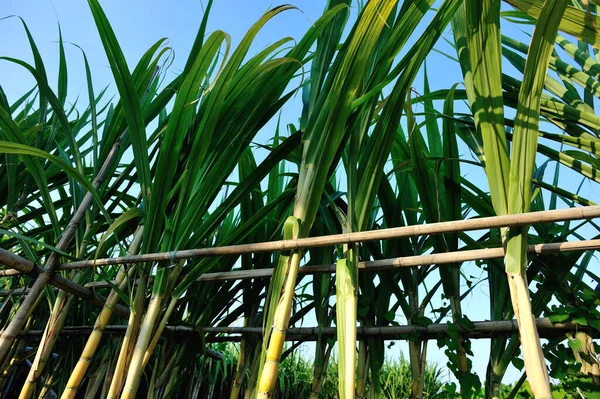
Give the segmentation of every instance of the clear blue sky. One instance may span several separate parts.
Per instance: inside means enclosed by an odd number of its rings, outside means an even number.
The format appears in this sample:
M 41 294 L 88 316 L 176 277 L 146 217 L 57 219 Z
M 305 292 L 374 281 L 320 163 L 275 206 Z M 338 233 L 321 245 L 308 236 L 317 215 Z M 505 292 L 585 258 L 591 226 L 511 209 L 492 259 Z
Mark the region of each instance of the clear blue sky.
M 184 63 L 202 18 L 205 1 L 195 0 L 160 1 L 156 0 L 130 0 L 124 1 L 109 0 L 101 2 L 131 67 L 150 46 L 161 38 L 167 37 L 175 55 L 175 61 L 167 76 L 168 81 L 177 73 Z M 114 81 L 86 1 L 58 0 L 4 0 L 0 9 L 0 16 L 17 15 L 25 19 L 40 49 L 51 83 L 55 88 L 58 68 L 58 22 L 60 22 L 64 40 L 78 44 L 86 51 L 91 66 L 96 93 Z M 220 29 L 230 33 L 234 47 L 253 23 L 268 9 L 281 3 L 272 1 L 215 0 L 208 27 L 208 32 Z M 286 11 L 267 24 L 257 37 L 251 53 L 285 36 L 299 39 L 315 19 L 321 14 L 326 2 L 310 0 L 287 0 L 303 11 Z M 13 57 L 32 62 L 31 52 L 20 21 L 16 18 L 0 20 L 0 55 Z M 462 79 L 458 65 L 440 54 L 432 53 L 427 61 L 432 90 L 449 87 Z M 0 61 L 0 82 L 11 102 L 33 87 L 33 79 L 22 68 Z M 74 101 L 79 95 L 82 105 L 87 101 L 85 73 L 79 49 L 66 45 L 69 71 L 69 100 Z M 487 283 L 483 282 L 463 304 L 465 313 L 473 320 L 489 319 Z M 487 363 L 489 343 L 486 339 L 473 343 L 474 369 L 483 380 Z M 297 122 L 300 108 L 298 98 L 285 107 L 283 122 Z M 446 363 L 445 354 L 431 341 L 427 358 L 442 365 Z M 480 170 L 465 172 L 466 177 L 487 184 Z M 586 186 L 587 198 L 598 198 L 598 188 Z M 437 48 L 454 56 L 454 50 L 441 40 Z M 512 368 L 504 381 L 509 382 L 519 377 L 520 373 Z M 263 133 L 267 139 L 272 135 L 274 124 L 270 123 Z M 422 90 L 422 74 L 415 83 L 417 91 Z M 577 178 L 567 182 L 572 190 L 581 179 Z M 483 273 L 477 268 L 469 268 L 470 273 Z M 396 345 L 395 348 L 405 349 L 406 345 Z M 521 41 L 528 42 L 527 38 L 522 36 Z M 391 352 L 397 357 L 398 353 L 395 349 Z M 315 324 L 308 319 L 306 325 Z M 306 351 L 307 356 L 312 356 L 312 352 Z M 115 94 L 114 85 L 110 92 Z M 521 34 L 515 30 L 511 34 Z

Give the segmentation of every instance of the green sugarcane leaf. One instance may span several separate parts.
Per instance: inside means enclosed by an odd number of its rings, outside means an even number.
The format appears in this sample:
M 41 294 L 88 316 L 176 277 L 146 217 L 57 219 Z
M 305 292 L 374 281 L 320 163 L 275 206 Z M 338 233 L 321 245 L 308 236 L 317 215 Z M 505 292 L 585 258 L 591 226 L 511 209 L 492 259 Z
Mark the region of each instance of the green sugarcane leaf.
M 600 43 L 598 27 L 600 26 L 600 18 L 585 11 L 568 5 L 558 22 L 558 30 L 562 31 L 592 45 L 596 48 L 600 48 Z M 541 0 L 504 0 L 508 3 L 532 17 L 538 20 L 542 19 L 543 7 L 545 6 L 545 2 Z
M 142 210 L 138 208 L 130 208 L 119 216 L 108 228 L 103 234 L 98 243 L 94 259 L 97 259 L 106 241 L 119 227 L 133 219 L 142 218 L 144 214 Z
M 133 80 L 120 46 L 104 12 L 97 0 L 88 0 L 98 31 L 111 67 L 117 88 L 121 97 L 121 103 L 123 107 L 128 126 L 128 130 L 132 145 L 137 172 L 143 198 L 147 201 L 149 200 L 151 179 L 148 152 L 148 146 L 143 118 L 140 106 L 140 100 L 135 89 Z
M 519 94 L 513 141 L 513 153 L 511 160 L 509 187 L 509 213 L 521 213 L 530 211 L 531 183 L 537 147 L 541 99 L 547 68 L 562 15 L 566 7 L 566 2 L 549 0 L 545 5 L 537 24 L 529 50 L 521 90 Z M 527 263 L 526 251 L 527 247 L 527 235 L 524 228 L 510 229 L 507 241 L 506 262 L 507 273 L 524 273 Z
M 453 28 L 456 46 L 465 82 L 466 91 L 474 118 L 478 133 L 482 138 L 486 173 L 495 210 L 498 216 L 508 214 L 509 156 L 509 151 L 504 132 L 504 109 L 501 78 L 501 54 L 499 17 L 500 1 L 484 2 L 466 1 L 456 14 L 453 23 Z
M 8 236 L 17 238 L 21 241 L 25 241 L 42 247 L 59 254 L 67 257 L 71 257 L 69 254 L 53 246 L 41 241 L 31 237 L 4 229 L 0 229 L 0 234 Z
M 76 181 L 87 191 L 91 194 L 96 203 L 104 214 L 107 220 L 110 220 L 102 201 L 93 185 L 70 165 L 62 159 L 46 152 L 30 146 L 14 143 L 4 141 L 0 141 L 0 153 L 12 154 L 16 154 L 41 158 L 49 161 Z M 0 116 L 2 115 L 2 111 L 0 108 Z

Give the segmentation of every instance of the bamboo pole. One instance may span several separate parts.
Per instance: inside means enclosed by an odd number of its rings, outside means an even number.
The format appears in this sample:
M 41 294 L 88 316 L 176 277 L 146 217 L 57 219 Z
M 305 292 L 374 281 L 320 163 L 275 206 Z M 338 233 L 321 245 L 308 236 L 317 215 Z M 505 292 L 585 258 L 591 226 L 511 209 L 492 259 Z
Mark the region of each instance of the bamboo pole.
M 164 338 L 180 339 L 182 335 L 197 335 L 201 332 L 197 328 L 186 326 L 166 326 L 163 331 Z M 87 336 L 94 331 L 95 326 L 66 326 L 68 327 L 63 327 L 59 333 L 60 336 Z M 114 335 L 122 335 L 126 332 L 128 325 L 107 325 L 103 331 L 103 334 Z M 36 338 L 41 336 L 44 332 L 44 330 L 23 330 L 18 335 L 25 338 Z M 222 354 L 215 350 L 206 347 L 205 351 L 205 355 L 216 360 L 222 360 Z
M 60 265 L 60 270 L 67 270 L 130 263 L 159 262 L 208 257 L 265 252 L 271 252 L 358 243 L 372 241 L 461 232 L 494 228 L 515 227 L 521 227 L 535 224 L 595 218 L 600 217 L 600 205 L 591 206 L 499 216 L 408 226 L 342 234 L 247 244 L 185 250 L 90 260 L 71 262 Z
M 434 323 L 426 327 L 417 325 L 374 327 L 357 326 L 358 338 L 371 337 L 377 337 L 386 340 L 408 340 L 414 333 L 425 339 L 434 339 L 448 332 L 449 326 L 445 323 Z M 205 342 L 236 342 L 240 340 L 242 334 L 263 335 L 265 331 L 260 327 L 207 327 L 200 329 L 188 326 L 165 326 L 164 331 L 164 336 L 176 338 L 181 335 L 205 333 L 210 335 L 205 338 Z M 473 321 L 473 329 L 467 330 L 457 325 L 456 328 L 466 337 L 473 339 L 486 339 L 501 335 L 510 335 L 518 332 L 517 319 L 511 320 L 483 321 Z M 553 324 L 548 318 L 538 318 L 535 323 L 542 337 L 553 337 L 560 336 L 568 332 L 581 331 L 590 331 L 589 327 L 572 322 L 558 323 Z M 286 340 L 291 341 L 305 340 L 314 341 L 320 336 L 337 336 L 337 327 L 301 327 L 299 328 L 287 328 Z M 61 334 L 69 336 L 86 335 L 93 331 L 94 326 L 74 326 L 62 328 Z M 126 331 L 127 325 L 108 325 L 105 330 L 106 334 L 122 334 Z M 36 337 L 42 334 L 43 330 L 22 331 L 19 335 L 26 337 Z M 239 335 L 226 337 L 220 336 L 210 336 L 214 334 Z
M 366 272 L 378 272 L 403 267 L 410 267 L 451 264 L 451 263 L 500 258 L 504 258 L 504 247 L 473 250 L 465 250 L 435 254 L 392 258 L 373 261 L 366 261 L 360 262 L 358 267 Z M 600 239 L 571 242 L 547 243 L 528 246 L 528 253 L 535 254 L 547 254 L 593 250 L 600 250 Z M 226 272 L 206 273 L 199 277 L 197 282 L 212 282 L 242 280 L 270 278 L 273 274 L 274 268 L 251 270 L 237 270 Z M 325 264 L 323 265 L 308 265 L 299 268 L 299 275 L 330 274 L 335 272 L 335 264 Z M 86 283 L 82 289 L 92 288 L 96 289 L 109 288 L 110 284 L 104 281 Z M 28 289 L 15 289 L 13 290 L 0 290 L 0 297 L 11 295 L 18 295 L 26 293 Z

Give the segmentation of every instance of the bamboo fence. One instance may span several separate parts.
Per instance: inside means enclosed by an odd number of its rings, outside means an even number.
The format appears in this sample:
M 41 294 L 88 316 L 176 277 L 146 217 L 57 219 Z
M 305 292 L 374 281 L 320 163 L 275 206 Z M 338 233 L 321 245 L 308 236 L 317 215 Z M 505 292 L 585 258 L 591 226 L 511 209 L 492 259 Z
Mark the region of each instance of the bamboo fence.
M 103 266 L 190 259 L 212 256 L 235 255 L 358 243 L 372 241 L 497 228 L 525 226 L 536 224 L 572 220 L 600 218 L 600 206 L 584 207 L 454 221 L 307 238 L 187 250 L 91 260 L 57 264 L 56 270 L 71 270 Z M 16 276 L 21 274 L 48 275 L 47 283 L 99 306 L 104 304 L 104 299 L 93 291 L 98 288 L 111 287 L 107 282 L 96 282 L 82 286 L 53 273 L 54 269 L 41 269 L 33 262 L 0 248 L 0 263 L 10 268 L 0 272 L 0 277 Z M 365 271 L 376 272 L 401 267 L 410 267 L 447 264 L 460 262 L 504 257 L 504 248 L 487 248 L 360 262 L 358 267 Z M 357 327 L 358 337 L 375 336 L 385 340 L 404 339 L 415 334 L 424 339 L 438 337 L 448 332 L 448 324 L 432 324 L 426 327 L 413 325 L 389 327 Z M 207 327 L 200 330 L 192 327 L 180 326 L 168 326 L 165 330 L 165 335 L 199 333 L 208 334 L 206 342 L 239 341 L 241 334 L 262 335 L 264 330 L 259 327 Z M 519 330 L 515 320 L 475 322 L 472 329 L 464 329 L 464 336 L 472 338 L 488 338 L 500 334 L 513 334 Z M 531 245 L 527 250 L 534 254 L 548 254 L 562 252 L 594 250 L 600 249 L 600 239 Z M 268 278 L 273 274 L 273 268 L 204 274 L 197 281 L 206 282 Z M 335 336 L 336 328 L 291 328 L 287 330 L 287 340 L 315 340 L 320 336 Z M 547 319 L 537 319 L 536 323 L 541 335 L 547 337 L 585 328 L 574 323 L 553 324 Z M 303 266 L 300 270 L 300 275 L 335 273 L 335 264 Z M 66 335 L 89 334 L 93 327 L 64 327 L 61 333 Z M 35 287 L 1 291 L 3 296 L 38 293 Z M 127 326 L 107 326 L 106 333 L 123 333 Z M 43 331 L 17 331 L 14 335 L 39 336 Z M 126 316 L 129 310 L 119 305 L 115 311 L 122 316 Z M 57 258 L 57 254 L 52 253 L 46 264 Z M 225 336 L 221 334 L 237 334 L 237 336 Z
M 442 265 L 451 263 L 500 258 L 504 257 L 504 248 L 487 248 L 475 250 L 466 250 L 435 254 L 401 257 L 371 261 L 359 262 L 358 267 L 365 272 L 378 272 L 401 267 L 412 267 L 434 265 Z M 529 246 L 528 253 L 535 254 L 547 254 L 593 250 L 600 250 L 600 239 L 564 242 L 538 244 Z M 237 270 L 226 272 L 206 273 L 198 278 L 196 282 L 215 282 L 271 278 L 274 268 L 263 268 L 265 269 Z M 299 268 L 299 275 L 311 275 L 335 273 L 335 264 L 324 264 L 322 265 L 307 265 Z M 97 281 L 86 283 L 83 287 L 79 286 L 81 290 L 109 288 L 118 282 Z M 28 293 L 28 287 L 10 290 L 0 290 L 0 297 L 5 297 L 9 295 L 22 295 Z M 14 275 L 10 268 L 8 276 Z M 0 277 L 6 276 L 0 272 Z M 57 288 L 64 289 L 57 284 Z

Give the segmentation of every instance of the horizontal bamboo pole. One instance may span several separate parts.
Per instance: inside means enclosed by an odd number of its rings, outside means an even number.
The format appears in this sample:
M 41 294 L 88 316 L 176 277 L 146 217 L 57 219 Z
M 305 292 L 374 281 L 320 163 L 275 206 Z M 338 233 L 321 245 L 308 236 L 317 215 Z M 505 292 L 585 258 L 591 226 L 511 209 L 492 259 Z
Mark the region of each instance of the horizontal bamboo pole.
M 410 267 L 447 264 L 461 262 L 499 258 L 504 257 L 504 249 L 502 247 L 474 250 L 467 250 L 425 255 L 401 257 L 372 261 L 359 262 L 358 267 L 367 272 L 377 272 L 402 267 Z M 576 242 L 563 242 L 532 245 L 528 247 L 528 252 L 532 254 L 546 254 L 592 250 L 600 250 L 600 239 L 584 240 Z M 244 270 L 214 273 L 206 273 L 199 277 L 198 282 L 210 282 L 270 278 L 273 273 L 273 268 L 266 269 Z M 309 265 L 299 268 L 299 275 L 309 275 L 331 273 L 335 273 L 335 263 L 325 265 Z
M 380 260 L 359 262 L 359 268 L 367 272 L 377 272 L 402 267 L 411 267 L 433 265 L 440 265 L 461 262 L 499 258 L 504 257 L 504 249 L 500 247 L 474 250 L 467 250 L 425 255 L 393 258 Z M 528 252 L 532 254 L 546 254 L 592 250 L 600 250 L 600 239 L 571 242 L 549 243 L 532 245 L 528 247 Z M 206 273 L 198 278 L 197 282 L 212 282 L 270 278 L 274 272 L 273 268 L 250 270 L 237 270 L 226 272 Z M 310 275 L 330 273 L 335 273 L 335 264 L 326 264 L 324 265 L 312 265 L 304 266 L 299 269 L 299 275 Z M 110 284 L 104 281 L 85 283 L 86 288 L 98 289 L 109 288 Z M 0 291 L 0 297 L 11 295 L 19 295 L 27 292 L 27 289 L 17 289 Z
M 100 308 L 104 307 L 105 299 L 101 296 L 96 294 L 92 289 L 79 285 L 72 281 L 54 274 L 48 279 L 50 284 L 69 293 L 81 298 Z M 33 273 L 38 274 L 41 270 L 34 263 L 11 252 L 0 248 L 0 263 L 4 264 L 22 273 Z M 114 310 L 117 315 L 123 317 L 127 317 L 129 313 L 128 309 L 121 305 L 117 305 Z M 30 287 L 24 289 L 8 290 L 12 295 L 27 294 L 31 291 Z
M 185 326 L 166 326 L 163 335 L 167 337 L 179 338 L 181 334 L 199 334 L 200 330 Z M 93 332 L 95 326 L 66 326 L 59 333 L 59 335 L 66 336 L 77 336 L 81 335 L 86 336 Z M 121 335 L 125 333 L 127 329 L 127 325 L 107 325 L 103 331 L 103 334 Z M 45 330 L 24 330 L 19 333 L 19 336 L 26 337 L 41 337 Z M 219 352 L 210 348 L 206 348 L 205 354 L 209 357 L 218 360 L 222 360 L 222 354 Z
M 372 327 L 357 326 L 357 333 L 359 338 L 374 337 L 386 340 L 407 340 L 408 336 L 417 335 L 425 339 L 434 339 L 448 333 L 449 325 L 445 323 L 435 323 L 426 327 L 415 325 Z M 166 326 L 163 335 L 174 337 L 183 334 L 197 334 L 202 332 L 208 335 L 205 339 L 206 342 L 234 342 L 239 340 L 242 334 L 262 335 L 264 330 L 260 327 L 207 327 L 200 329 L 187 326 Z M 469 330 L 456 326 L 464 337 L 475 339 L 486 339 L 501 335 L 510 335 L 518 332 L 518 325 L 516 320 L 501 320 L 497 321 L 479 321 L 473 322 L 473 328 Z M 552 324 L 548 318 L 537 318 L 536 324 L 541 336 L 546 338 L 559 336 L 571 331 L 587 331 L 590 327 L 579 325 L 574 322 L 569 322 Z M 324 336 L 336 336 L 337 331 L 335 327 L 320 328 L 316 327 L 302 327 L 286 329 L 286 340 L 293 341 L 303 340 L 308 341 L 315 341 L 320 334 Z M 93 331 L 93 326 L 75 326 L 73 327 L 64 327 L 60 334 L 69 336 L 86 335 Z M 105 334 L 123 334 L 128 326 L 122 325 L 106 326 Z M 36 337 L 42 334 L 42 330 L 21 331 L 22 336 Z M 230 335 L 234 334 L 239 336 L 214 336 L 218 334 Z
M 481 218 L 408 226 L 342 234 L 304 238 L 293 240 L 285 240 L 207 248 L 194 249 L 91 260 L 87 260 L 65 263 L 58 267 L 63 270 L 76 269 L 129 263 L 156 262 L 217 256 L 231 255 L 299 249 L 382 240 L 477 230 L 496 228 L 525 226 L 534 224 L 583 219 L 590 219 L 600 217 L 600 205 L 592 206 L 554 210 Z

